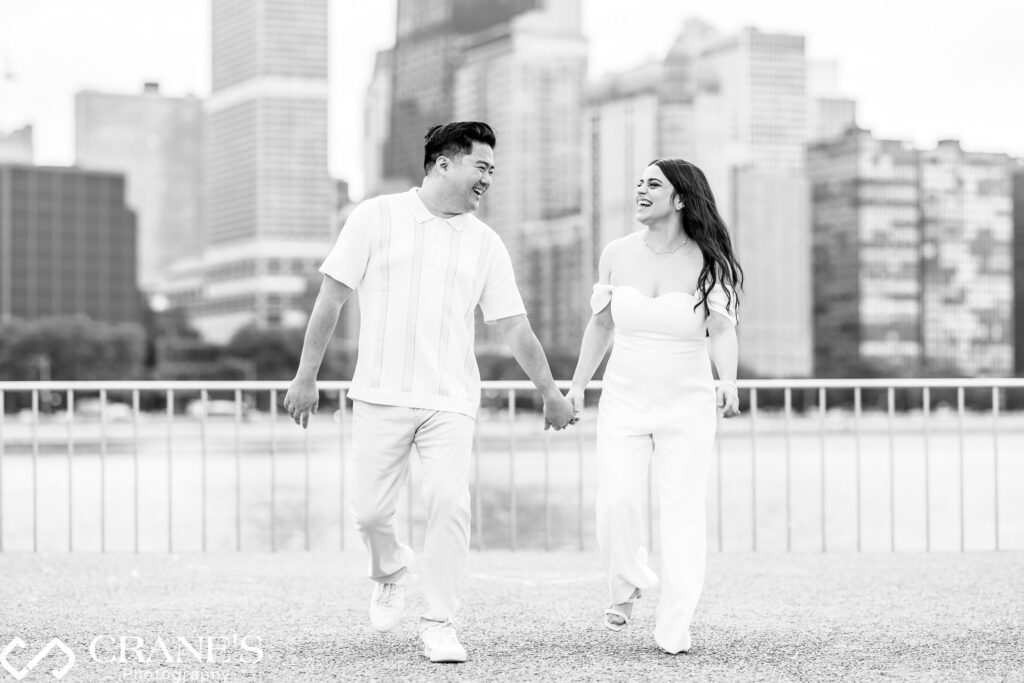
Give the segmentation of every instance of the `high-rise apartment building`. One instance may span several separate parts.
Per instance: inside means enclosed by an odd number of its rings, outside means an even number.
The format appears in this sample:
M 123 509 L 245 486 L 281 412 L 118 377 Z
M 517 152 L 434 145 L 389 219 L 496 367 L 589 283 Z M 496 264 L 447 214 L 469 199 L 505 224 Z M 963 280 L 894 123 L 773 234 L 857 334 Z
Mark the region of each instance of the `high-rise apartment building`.
M 1014 328 L 1013 217 L 1013 174 L 1018 167 L 1006 155 L 965 152 L 956 141 L 941 142 L 935 150 L 916 150 L 906 142 L 875 139 L 868 131 L 850 130 L 843 138 L 812 146 L 808 159 L 813 188 L 815 327 L 816 373 L 834 376 L 861 374 L 1000 376 L 1012 373 Z
M 78 92 L 75 98 L 76 162 L 80 167 L 124 173 L 128 201 L 135 211 L 137 219 L 139 285 L 146 291 L 153 291 L 163 279 L 165 269 L 172 261 L 199 253 L 201 247 L 199 218 L 202 162 L 202 101 L 195 97 L 170 97 L 162 95 L 157 83 L 147 83 L 139 94 L 120 94 L 90 91 Z
M 941 141 L 934 150 L 922 151 L 920 161 L 920 182 L 922 218 L 923 339 L 926 370 L 933 374 L 958 373 L 970 376 L 1006 375 L 1013 371 L 1013 260 L 1012 176 L 1016 166 L 1008 155 L 965 152 L 957 141 Z
M 203 281 L 201 299 L 189 307 L 190 320 L 210 341 L 223 341 L 248 322 L 263 325 L 302 324 L 309 312 L 305 310 L 306 275 L 316 269 L 330 245 L 334 193 L 328 173 L 328 0 L 214 0 L 212 4 L 212 92 L 205 105 L 205 151 L 202 219 L 204 247 L 202 258 Z
M 397 0 L 396 40 L 393 50 L 393 75 L 389 133 L 384 155 L 383 170 L 385 176 L 408 186 L 418 184 L 423 175 L 422 160 L 423 139 L 426 132 L 432 125 L 448 122 L 458 117 L 452 96 L 457 68 L 468 36 L 491 27 L 506 24 L 511 18 L 541 5 L 543 0 L 413 0 Z
M 125 200 L 125 179 L 119 174 L 70 168 L 0 164 L 0 322 L 15 317 L 30 319 L 62 315 L 84 315 L 102 323 L 142 322 L 139 290 L 136 285 L 135 218 Z
M 877 375 L 918 376 L 923 369 L 923 346 L 921 342 L 922 305 L 919 152 L 903 141 L 877 140 L 868 131 L 854 130 L 839 139 L 810 147 L 807 165 L 813 193 L 812 217 L 814 241 L 814 309 L 815 375 L 829 377 L 856 377 Z
M 579 169 L 582 162 L 582 140 L 580 118 L 586 74 L 586 43 L 580 32 L 580 0 L 547 0 L 543 9 L 521 14 L 507 23 L 478 32 L 468 38 L 462 63 L 456 74 L 454 91 L 455 119 L 487 121 L 496 130 L 495 179 L 478 212 L 481 218 L 496 230 L 508 247 L 525 299 L 543 305 L 553 297 L 553 283 L 524 280 L 532 248 L 545 248 L 537 240 L 550 232 L 537 229 L 529 239 L 523 226 L 545 220 L 556 220 L 579 212 L 581 198 Z M 586 258 L 581 244 L 580 258 Z

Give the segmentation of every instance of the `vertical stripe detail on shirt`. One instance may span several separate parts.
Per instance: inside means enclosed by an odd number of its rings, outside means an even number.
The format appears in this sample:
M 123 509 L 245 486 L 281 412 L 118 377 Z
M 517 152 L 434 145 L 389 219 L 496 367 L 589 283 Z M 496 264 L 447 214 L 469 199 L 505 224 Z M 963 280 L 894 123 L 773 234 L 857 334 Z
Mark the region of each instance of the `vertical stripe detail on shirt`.
M 424 255 L 425 223 L 415 223 L 412 268 L 409 283 L 409 295 L 407 313 L 403 377 L 401 386 L 403 392 L 411 392 L 413 387 L 414 368 L 416 352 L 417 321 L 419 310 L 419 301 L 422 291 L 422 275 Z
M 381 289 L 376 341 L 374 351 L 374 365 L 370 384 L 372 388 L 380 388 L 383 369 L 383 363 L 387 322 L 389 283 L 389 272 L 388 263 L 390 258 L 391 216 L 390 203 L 386 200 L 378 200 L 377 204 L 380 214 L 379 250 L 378 254 Z
M 461 231 L 452 230 L 447 251 L 448 257 L 445 280 L 445 292 L 442 304 L 442 313 L 440 329 L 439 358 L 439 394 L 443 396 L 450 396 L 447 373 L 449 340 L 454 330 L 452 323 L 452 301 L 460 254 Z
M 486 285 L 485 279 L 488 271 L 495 241 L 485 236 L 481 242 L 478 257 L 478 262 L 482 267 L 478 266 L 472 288 L 473 296 L 464 317 L 464 323 L 473 333 L 475 338 L 475 332 L 473 325 L 476 307 L 481 298 L 483 289 Z M 475 339 L 471 338 L 464 362 L 464 383 L 465 387 L 469 386 L 476 362 L 475 351 Z

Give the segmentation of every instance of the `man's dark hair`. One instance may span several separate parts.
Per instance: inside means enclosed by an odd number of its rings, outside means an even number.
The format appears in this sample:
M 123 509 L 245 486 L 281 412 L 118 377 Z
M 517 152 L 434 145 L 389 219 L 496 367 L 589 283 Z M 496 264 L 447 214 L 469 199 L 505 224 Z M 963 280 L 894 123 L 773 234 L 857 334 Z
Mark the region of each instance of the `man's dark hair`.
M 428 174 L 439 156 L 443 156 L 453 159 L 471 152 L 474 142 L 480 142 L 494 148 L 496 143 L 495 135 L 491 127 L 487 123 L 470 121 L 464 121 L 432 126 L 425 137 L 424 171 Z

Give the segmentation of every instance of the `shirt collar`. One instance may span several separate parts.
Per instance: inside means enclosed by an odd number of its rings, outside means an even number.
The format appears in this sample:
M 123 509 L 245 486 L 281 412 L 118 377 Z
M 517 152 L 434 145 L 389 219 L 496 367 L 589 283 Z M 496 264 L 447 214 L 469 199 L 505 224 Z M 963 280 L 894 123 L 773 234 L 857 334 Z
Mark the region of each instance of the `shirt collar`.
M 419 196 L 419 187 L 414 187 L 408 191 L 410 208 L 417 223 L 422 223 L 431 220 L 438 220 L 446 223 L 456 230 L 461 232 L 464 228 L 467 220 L 466 214 L 460 214 L 447 219 L 440 218 L 429 211 Z

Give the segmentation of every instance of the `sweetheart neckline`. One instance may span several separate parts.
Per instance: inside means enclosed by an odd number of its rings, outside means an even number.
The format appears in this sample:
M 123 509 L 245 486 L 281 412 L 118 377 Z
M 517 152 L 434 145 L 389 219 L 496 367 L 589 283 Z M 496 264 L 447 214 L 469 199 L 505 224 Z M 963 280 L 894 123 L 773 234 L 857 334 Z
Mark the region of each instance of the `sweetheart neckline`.
M 651 300 L 656 300 L 660 298 L 672 295 L 681 295 L 696 299 L 698 295 L 695 293 L 690 293 L 682 291 L 674 291 L 664 292 L 656 296 L 651 296 L 646 294 L 637 288 L 630 285 L 608 285 L 614 288 L 630 289 L 637 293 L 641 297 Z

